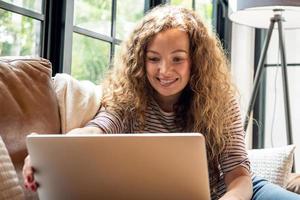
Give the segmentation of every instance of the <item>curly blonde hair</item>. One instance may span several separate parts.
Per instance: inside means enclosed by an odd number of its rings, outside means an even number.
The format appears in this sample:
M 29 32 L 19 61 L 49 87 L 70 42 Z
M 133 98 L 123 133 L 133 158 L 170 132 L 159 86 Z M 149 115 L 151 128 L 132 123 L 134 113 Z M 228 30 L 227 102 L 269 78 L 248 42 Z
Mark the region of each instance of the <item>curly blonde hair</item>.
M 189 36 L 190 46 L 191 70 L 191 76 L 189 82 L 175 107 L 175 111 L 183 131 L 192 132 L 199 132 L 205 135 L 208 161 L 212 173 L 218 179 L 219 173 L 220 155 L 225 149 L 225 145 L 229 138 L 228 134 L 224 134 L 224 131 L 231 121 L 226 114 L 235 91 L 232 86 L 231 80 L 228 69 L 228 62 L 224 53 L 220 42 L 215 35 L 206 26 L 195 12 L 184 8 L 163 5 L 155 8 L 150 11 L 136 27 L 127 41 L 122 46 L 121 54 L 115 64 L 114 69 L 104 84 L 104 93 L 103 104 L 108 110 L 116 112 L 124 116 L 124 122 L 130 118 L 137 119 L 143 126 L 144 114 L 150 95 L 153 95 L 153 90 L 146 77 L 145 60 L 145 56 L 147 45 L 157 33 L 170 29 L 176 28 L 186 32 Z

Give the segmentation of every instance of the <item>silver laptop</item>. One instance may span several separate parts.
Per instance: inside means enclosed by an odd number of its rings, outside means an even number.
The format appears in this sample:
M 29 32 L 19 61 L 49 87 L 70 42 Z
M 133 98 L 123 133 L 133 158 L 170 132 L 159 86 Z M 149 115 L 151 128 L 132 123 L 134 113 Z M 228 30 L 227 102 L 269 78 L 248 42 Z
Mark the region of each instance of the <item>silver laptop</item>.
M 41 200 L 97 199 L 110 200 L 142 200 L 163 200 L 167 199 L 178 200 L 186 199 L 193 200 L 210 200 L 208 172 L 204 136 L 198 133 L 192 133 L 162 134 L 158 133 L 156 134 L 114 134 L 92 135 L 31 135 L 27 136 L 27 145 L 33 166 L 36 170 L 35 177 L 39 184 L 38 195 Z

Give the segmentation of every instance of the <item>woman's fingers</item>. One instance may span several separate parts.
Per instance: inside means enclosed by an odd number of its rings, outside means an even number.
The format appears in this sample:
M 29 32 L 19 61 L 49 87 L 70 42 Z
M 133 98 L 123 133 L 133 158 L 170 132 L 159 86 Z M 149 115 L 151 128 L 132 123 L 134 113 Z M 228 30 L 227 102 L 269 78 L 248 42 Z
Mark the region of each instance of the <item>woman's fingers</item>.
M 33 175 L 34 171 L 32 167 L 31 160 L 30 161 L 30 157 L 29 155 L 25 158 L 24 163 L 23 169 L 22 171 L 24 180 L 28 181 L 29 182 L 35 181 L 34 180 Z
M 31 163 L 30 156 L 28 155 L 25 159 L 23 168 L 22 172 L 24 181 L 24 187 L 32 191 L 36 191 L 38 186 L 39 185 L 35 182 L 34 175 L 34 170 Z
M 23 178 L 24 180 L 24 184 L 25 188 L 32 191 L 36 191 L 38 186 L 34 178 L 34 168 L 32 166 L 31 160 L 29 155 L 25 158 L 24 163 L 24 165 L 22 171 Z M 29 135 L 35 135 L 38 133 L 32 133 Z
M 34 182 L 29 182 L 31 183 L 26 182 L 28 183 L 25 182 L 24 184 L 25 188 L 34 192 L 36 192 L 38 187 L 38 182 L 37 184 L 34 180 Z

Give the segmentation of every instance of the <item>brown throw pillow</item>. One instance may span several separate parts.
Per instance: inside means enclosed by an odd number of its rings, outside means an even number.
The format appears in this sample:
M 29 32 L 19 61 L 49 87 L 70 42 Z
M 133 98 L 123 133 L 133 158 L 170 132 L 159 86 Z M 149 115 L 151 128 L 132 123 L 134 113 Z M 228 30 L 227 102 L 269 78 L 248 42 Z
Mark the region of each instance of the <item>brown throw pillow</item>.
M 56 96 L 52 86 L 52 82 L 51 78 L 52 74 L 51 64 L 48 60 L 40 58 L 18 57 L 0 57 L 0 117 L 0 133 L 7 148 L 13 162 L 18 171 L 21 169 L 24 159 L 27 154 L 25 142 L 26 135 L 30 133 L 35 132 L 43 134 L 56 133 L 60 133 L 60 123 L 58 107 Z

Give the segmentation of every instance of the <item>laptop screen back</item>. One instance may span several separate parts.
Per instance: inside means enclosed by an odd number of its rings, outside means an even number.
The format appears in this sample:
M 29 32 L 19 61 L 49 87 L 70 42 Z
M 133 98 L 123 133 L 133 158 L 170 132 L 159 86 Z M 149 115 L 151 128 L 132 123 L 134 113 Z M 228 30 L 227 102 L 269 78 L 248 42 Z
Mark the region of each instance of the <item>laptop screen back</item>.
M 27 145 L 33 166 L 36 170 L 35 177 L 39 184 L 38 195 L 41 200 L 80 199 L 142 199 L 147 200 L 174 199 L 192 199 L 210 200 L 209 183 L 204 137 L 200 134 L 193 133 L 163 134 L 158 133 L 156 134 L 114 134 L 92 135 L 31 135 L 27 137 Z

